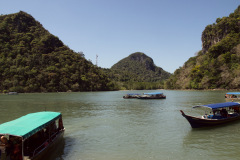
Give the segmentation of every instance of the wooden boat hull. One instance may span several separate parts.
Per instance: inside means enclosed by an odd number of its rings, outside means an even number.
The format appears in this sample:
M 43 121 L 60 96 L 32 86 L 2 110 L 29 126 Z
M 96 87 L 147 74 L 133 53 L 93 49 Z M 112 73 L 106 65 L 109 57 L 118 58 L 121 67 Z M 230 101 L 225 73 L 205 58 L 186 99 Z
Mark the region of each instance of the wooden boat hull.
M 138 99 L 166 99 L 166 97 L 138 97 Z
M 139 97 L 129 97 L 123 96 L 124 99 L 137 99 Z
M 240 116 L 231 117 L 227 118 L 219 119 L 205 119 L 191 116 L 187 115 L 181 110 L 179 111 L 183 114 L 181 115 L 186 118 L 190 124 L 192 128 L 208 127 L 215 126 L 222 124 L 223 124 L 235 121 L 240 119 Z
M 60 146 L 59 145 L 63 142 L 64 128 L 61 132 L 60 130 L 59 133 L 50 144 L 39 153 L 33 157 L 29 159 L 34 160 L 39 160 L 46 159 L 46 156 L 50 156 L 48 155 L 52 153 L 50 152 L 53 152 L 57 149 L 55 148 Z

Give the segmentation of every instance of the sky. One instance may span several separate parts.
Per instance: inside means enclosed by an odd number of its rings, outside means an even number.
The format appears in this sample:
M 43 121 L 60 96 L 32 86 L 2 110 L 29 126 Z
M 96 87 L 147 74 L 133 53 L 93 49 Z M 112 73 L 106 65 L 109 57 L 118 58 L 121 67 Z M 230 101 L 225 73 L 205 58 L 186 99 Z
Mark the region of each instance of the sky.
M 197 52 L 202 49 L 201 34 L 207 25 L 215 23 L 217 18 L 227 17 L 231 13 L 240 5 L 240 0 L 5 0 L 0 1 L 0 14 L 10 14 L 22 11 L 26 12 L 34 17 L 38 21 L 52 34 L 58 37 L 63 43 L 76 52 L 83 52 L 86 59 L 103 68 L 110 68 L 117 62 L 135 52 L 142 52 L 153 59 L 155 65 L 162 68 L 166 71 L 172 73 L 181 66 L 191 57 L 195 56 Z

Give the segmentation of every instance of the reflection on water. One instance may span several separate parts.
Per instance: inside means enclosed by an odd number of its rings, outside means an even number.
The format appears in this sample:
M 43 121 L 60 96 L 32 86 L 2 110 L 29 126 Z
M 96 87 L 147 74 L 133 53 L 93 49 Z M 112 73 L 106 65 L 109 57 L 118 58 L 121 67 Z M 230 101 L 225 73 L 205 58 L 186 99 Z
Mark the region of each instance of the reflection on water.
M 105 92 L 90 92 L 68 93 L 47 93 L 21 94 L 12 96 L 6 95 L 0 95 L 0 123 L 8 121 L 29 113 L 47 110 L 61 112 L 63 116 L 64 125 L 66 129 L 64 137 L 64 142 L 59 148 L 61 149 L 50 155 L 52 156 L 47 159 L 68 160 L 139 160 L 152 159 L 157 160 L 162 159 L 167 160 L 184 159 L 209 159 L 213 160 L 226 159 L 238 159 L 239 155 L 238 149 L 240 140 L 239 133 L 240 123 L 235 123 L 226 126 L 207 129 L 193 129 L 178 110 L 182 110 L 189 114 L 203 113 L 199 110 L 193 110 L 192 106 L 203 104 L 217 103 L 226 101 L 224 100 L 225 91 L 162 91 L 168 98 L 161 100 L 153 100 L 123 99 L 122 96 L 131 92 L 127 91 Z M 144 91 L 131 91 L 134 93 L 141 93 Z
M 50 151 L 49 149 L 49 152 L 45 155 L 44 160 L 56 160 L 54 159 L 59 160 L 63 160 L 64 158 L 62 157 L 64 153 L 65 142 L 65 138 L 63 138 L 59 143 L 58 141 L 57 147 L 53 148 L 52 147 Z
M 190 130 L 184 138 L 183 141 L 183 147 L 186 152 L 190 150 L 192 152 L 199 156 L 202 156 L 202 158 L 211 159 L 238 159 L 240 155 L 239 151 L 236 149 L 240 147 L 239 141 L 240 143 L 240 136 L 239 138 L 240 130 L 240 123 L 235 122 L 230 125 L 228 125 L 220 126 L 212 128 L 208 128 L 194 129 Z

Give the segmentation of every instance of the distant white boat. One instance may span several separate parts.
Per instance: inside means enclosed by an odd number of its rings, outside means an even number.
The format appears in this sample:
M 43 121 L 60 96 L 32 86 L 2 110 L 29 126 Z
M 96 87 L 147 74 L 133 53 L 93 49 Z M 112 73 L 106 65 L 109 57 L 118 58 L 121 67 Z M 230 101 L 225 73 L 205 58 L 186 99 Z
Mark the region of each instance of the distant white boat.
M 15 92 L 9 92 L 8 95 L 17 95 L 19 93 Z
M 137 98 L 141 95 L 140 94 L 132 93 L 128 93 L 130 94 L 126 94 L 126 95 L 122 97 L 125 99 L 130 99 Z
M 166 97 L 163 93 L 157 92 L 153 92 L 155 93 L 145 93 L 142 95 L 137 98 L 139 99 L 166 99 Z

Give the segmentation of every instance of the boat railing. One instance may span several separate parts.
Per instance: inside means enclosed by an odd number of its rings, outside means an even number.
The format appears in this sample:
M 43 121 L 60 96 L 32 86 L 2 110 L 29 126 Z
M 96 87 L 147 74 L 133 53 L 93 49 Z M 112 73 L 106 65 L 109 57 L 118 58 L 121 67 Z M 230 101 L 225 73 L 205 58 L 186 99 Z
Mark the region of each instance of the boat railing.
M 208 114 L 210 115 L 206 114 L 202 116 L 202 119 L 218 119 L 223 118 L 222 115 L 218 114 L 212 115 L 214 114 Z
M 47 139 L 38 147 L 34 150 L 33 155 L 34 157 L 35 155 L 36 154 L 40 152 L 47 147 L 49 143 L 53 141 L 57 136 L 57 134 L 60 132 L 58 130 Z
M 43 142 L 40 146 L 35 149 L 33 153 L 33 156 L 35 156 L 35 154 L 39 152 L 43 149 L 48 145 L 48 140 L 50 139 L 47 139 L 47 140 Z M 41 150 L 40 151 L 40 149 L 41 149 Z
M 50 140 L 50 141 L 54 140 L 59 132 L 59 130 L 58 130 L 53 134 L 51 135 Z
M 222 114 L 218 114 L 212 115 L 213 114 L 209 115 L 204 115 L 203 114 L 202 119 L 224 119 L 225 118 L 236 117 L 240 115 L 237 113 L 229 113 L 225 116 L 221 115 Z

